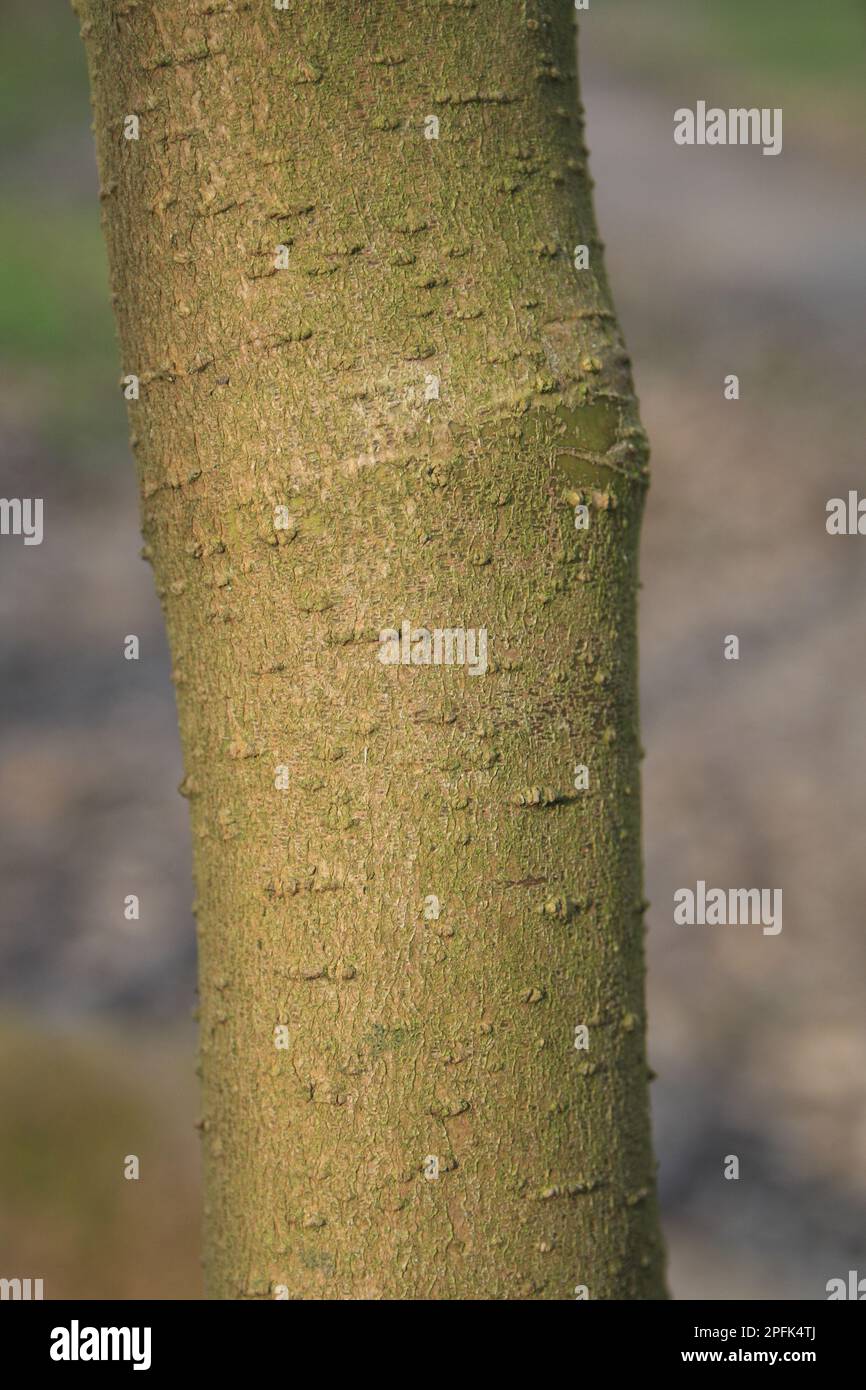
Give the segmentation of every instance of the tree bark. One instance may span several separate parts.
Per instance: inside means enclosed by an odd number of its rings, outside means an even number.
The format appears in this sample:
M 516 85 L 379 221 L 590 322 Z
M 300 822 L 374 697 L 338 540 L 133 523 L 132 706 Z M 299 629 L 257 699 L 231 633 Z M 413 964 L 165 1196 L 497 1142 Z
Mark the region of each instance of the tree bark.
M 77 0 L 91 77 L 103 210 L 147 546 L 169 630 L 194 838 L 199 942 L 207 1290 L 212 1298 L 648 1299 L 665 1297 L 649 1121 L 645 1028 L 636 651 L 637 542 L 647 476 L 646 445 L 597 241 L 574 68 L 574 10 L 568 0 L 296 0 L 283 12 L 269 0 Z M 439 663 L 419 629 L 465 629 L 476 658 Z M 410 659 L 387 664 L 380 634 L 409 625 Z

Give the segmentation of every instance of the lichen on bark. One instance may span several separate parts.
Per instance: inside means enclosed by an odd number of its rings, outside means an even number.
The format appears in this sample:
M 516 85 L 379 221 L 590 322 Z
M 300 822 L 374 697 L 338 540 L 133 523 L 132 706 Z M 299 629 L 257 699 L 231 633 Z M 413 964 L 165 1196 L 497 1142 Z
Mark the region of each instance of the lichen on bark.
M 284 12 L 267 1 L 75 0 L 88 53 L 106 236 L 124 372 L 140 377 L 140 398 L 128 404 L 146 540 L 169 630 L 194 839 L 200 966 L 206 1277 L 212 1298 L 570 1299 L 664 1297 L 649 1125 L 645 1039 L 636 646 L 637 543 L 646 481 L 646 447 L 595 226 L 575 73 L 573 7 L 565 0 L 296 1 Z M 453 665 L 382 664 L 377 635 L 407 620 L 413 627 L 487 629 L 490 663 L 483 677 Z M 589 767 L 589 787 L 575 791 L 575 766 Z M 137 141 L 124 136 L 127 115 L 139 116 Z M 589 1048 L 574 1047 L 577 1026 L 587 1025 Z

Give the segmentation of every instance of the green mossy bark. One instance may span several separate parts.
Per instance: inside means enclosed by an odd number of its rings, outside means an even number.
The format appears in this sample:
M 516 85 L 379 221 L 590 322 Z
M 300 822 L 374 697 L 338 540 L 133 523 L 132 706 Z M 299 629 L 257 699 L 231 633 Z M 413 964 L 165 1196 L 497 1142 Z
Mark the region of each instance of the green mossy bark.
M 636 685 L 637 549 L 647 452 L 596 236 L 574 69 L 574 13 L 569 1 L 455 0 L 298 0 L 282 13 L 268 1 L 77 0 L 90 65 L 105 226 L 125 373 L 140 377 L 140 399 L 129 404 L 145 536 L 170 634 L 194 837 L 199 926 L 207 1283 L 210 1297 L 551 1299 L 664 1297 L 648 1114 Z M 377 634 L 407 618 L 414 626 L 487 628 L 490 668 L 483 677 L 449 666 L 383 666 Z M 574 791 L 575 765 L 590 767 L 590 789 Z M 589 505 L 589 530 L 575 530 L 574 506 Z M 590 246 L 590 269 L 574 269 L 576 245 Z M 440 378 L 440 399 L 424 400 L 427 374 Z M 141 120 L 137 142 L 122 136 L 128 114 Z M 577 1024 L 589 1025 L 589 1050 L 574 1048 Z M 426 1156 L 440 1158 L 439 1179 L 424 1178 Z M 440 118 L 439 140 L 424 138 L 427 116 Z M 441 900 L 439 919 L 424 918 L 428 895 Z M 276 1025 L 288 1025 L 288 1050 L 275 1047 Z M 275 269 L 276 246 L 288 246 L 288 269 Z

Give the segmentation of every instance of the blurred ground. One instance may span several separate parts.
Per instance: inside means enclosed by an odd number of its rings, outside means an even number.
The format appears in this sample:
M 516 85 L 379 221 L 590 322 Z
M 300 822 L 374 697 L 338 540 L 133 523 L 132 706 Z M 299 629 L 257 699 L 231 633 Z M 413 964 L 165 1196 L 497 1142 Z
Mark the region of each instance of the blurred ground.
M 831 539 L 824 530 L 826 500 L 863 486 L 866 190 L 863 91 L 852 94 L 843 77 L 866 50 L 866 6 L 613 4 L 584 24 L 581 58 L 597 204 L 612 282 L 631 352 L 655 462 L 642 550 L 642 707 L 650 973 L 649 1010 L 655 1122 L 674 1294 L 681 1298 L 821 1298 L 828 1278 L 866 1263 L 866 970 L 864 825 L 866 554 L 857 537 Z M 670 138 L 673 109 L 702 97 L 716 104 L 784 107 L 785 148 L 774 160 L 753 149 L 679 149 Z M 699 879 L 718 886 L 781 886 L 785 924 L 778 938 L 736 928 L 673 927 L 672 892 Z M 725 402 L 722 381 L 732 371 L 741 377 L 741 400 Z M 740 662 L 722 660 L 723 637 L 740 635 Z M 724 1155 L 740 1155 L 740 1182 L 722 1178 Z M 696 43 L 702 13 L 714 18 Z
M 866 1267 L 866 972 L 864 820 L 866 545 L 824 532 L 825 500 L 862 486 L 863 393 L 865 8 L 858 0 L 763 0 L 608 0 L 583 18 L 581 63 L 598 212 L 655 459 L 643 547 L 642 668 L 652 1056 L 656 1129 L 674 1295 L 681 1298 L 822 1298 L 827 1278 Z M 0 1274 L 45 1277 L 47 1297 L 194 1297 L 200 1294 L 193 1026 L 194 950 L 188 835 L 169 666 L 150 571 L 143 565 L 99 229 L 83 60 L 65 0 L 5 0 L 0 26 L 10 77 L 0 98 L 0 168 L 7 196 L 0 222 L 0 439 L 3 495 L 41 496 L 63 526 L 49 526 L 42 548 L 0 549 L 0 881 L 3 885 L 0 1040 Z M 696 102 L 785 108 L 785 150 L 774 160 L 753 149 L 683 150 L 672 145 L 672 110 Z M 750 929 L 673 927 L 672 892 L 700 878 L 717 885 L 782 887 L 785 929 L 775 938 Z M 141 921 L 123 921 L 125 894 L 142 895 Z M 123 1181 L 123 1157 L 139 1154 L 143 1180 Z M 721 659 L 725 634 L 741 637 L 740 662 Z M 741 401 L 723 401 L 723 377 L 740 375 Z M 740 1183 L 722 1179 L 723 1158 L 740 1155 Z M 141 637 L 141 661 L 123 660 L 125 634 Z

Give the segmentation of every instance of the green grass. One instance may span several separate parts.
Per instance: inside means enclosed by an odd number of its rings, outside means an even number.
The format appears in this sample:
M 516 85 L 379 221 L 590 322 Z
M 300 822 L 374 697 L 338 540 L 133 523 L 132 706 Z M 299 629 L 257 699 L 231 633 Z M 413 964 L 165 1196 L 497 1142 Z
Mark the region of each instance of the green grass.
M 62 211 L 20 201 L 0 213 L 0 354 L 39 364 L 86 360 L 98 373 L 109 369 L 119 376 L 108 287 L 106 259 L 96 208 L 65 207 Z
M 728 63 L 744 62 L 756 71 L 793 78 L 805 78 L 811 83 L 850 83 L 859 89 L 863 85 L 866 54 L 866 4 L 859 0 L 753 0 L 700 0 L 696 7 L 702 13 L 714 56 Z
M 121 367 L 110 303 L 106 259 L 96 207 L 62 206 L 60 210 L 20 200 L 0 213 L 0 354 L 6 391 L 12 394 L 5 406 L 42 446 L 86 469 L 105 463 L 107 446 L 126 448 L 126 427 L 119 383 Z
M 712 90 L 704 94 L 714 100 L 773 106 L 785 103 L 819 123 L 856 120 L 856 113 L 866 112 L 866 3 L 862 0 L 729 0 L 606 0 L 594 3 L 589 13 L 580 20 L 585 34 L 592 25 L 599 52 L 608 51 L 611 63 L 630 68 L 646 81 L 691 90 L 711 80 Z
M 27 142 L 55 128 L 88 119 L 89 105 L 83 46 L 78 33 L 78 25 L 68 0 L 4 0 L 0 12 L 0 50 L 3 54 L 3 81 L 0 85 L 0 127 L 6 160 L 18 150 L 24 155 Z
M 0 48 L 5 76 L 0 87 L 0 162 L 4 191 L 0 216 L 0 359 L 3 371 L 3 409 L 17 427 L 66 462 L 85 468 L 96 467 L 126 434 L 123 409 L 117 384 L 120 372 L 94 181 L 83 163 L 80 187 L 74 171 L 86 157 L 90 116 L 84 50 L 69 0 L 4 0 L 0 14 Z M 69 148 L 72 164 L 63 155 Z

